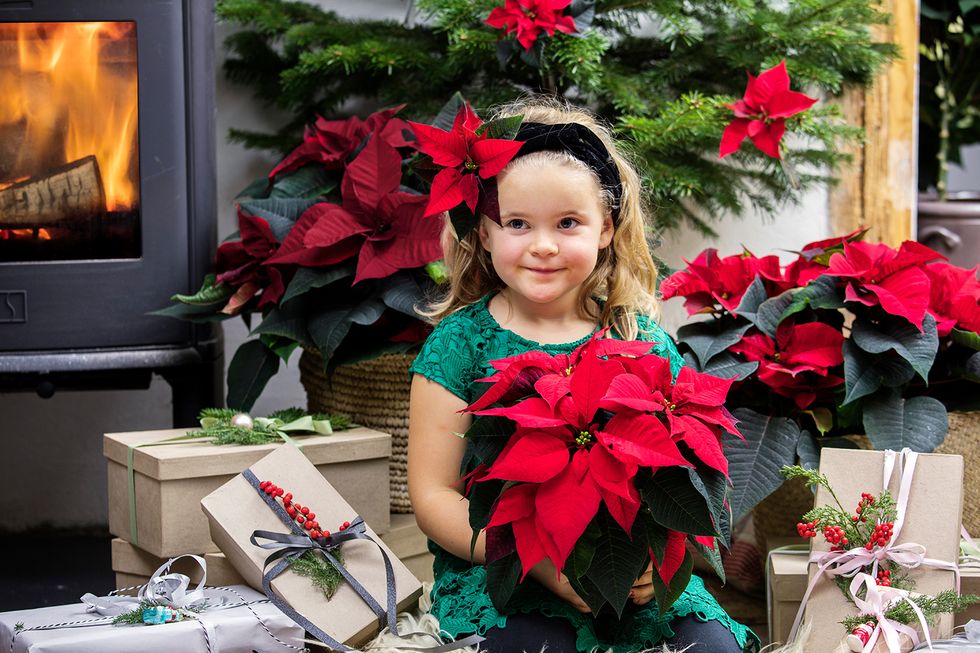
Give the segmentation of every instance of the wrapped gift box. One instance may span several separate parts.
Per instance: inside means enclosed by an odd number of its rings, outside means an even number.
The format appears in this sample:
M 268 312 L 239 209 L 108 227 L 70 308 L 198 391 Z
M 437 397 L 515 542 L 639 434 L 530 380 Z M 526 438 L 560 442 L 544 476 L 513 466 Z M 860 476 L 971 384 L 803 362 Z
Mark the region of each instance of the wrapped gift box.
M 238 475 L 204 498 L 201 504 L 209 520 L 212 538 L 251 587 L 262 588 L 265 561 L 272 552 L 252 544 L 250 538 L 256 529 L 289 534 L 289 529 L 242 475 Z M 382 626 L 373 611 L 347 582 L 343 582 L 329 601 L 313 586 L 310 579 L 287 570 L 271 582 L 273 592 L 304 617 L 337 641 L 356 647 L 368 641 Z M 249 468 L 259 480 L 269 480 L 293 495 L 294 501 L 308 507 L 317 514 L 316 521 L 330 531 L 345 521 L 353 522 L 357 513 L 297 449 L 290 447 L 281 447 Z M 386 552 L 393 565 L 398 611 L 414 607 L 421 593 L 421 584 L 369 527 L 366 533 L 378 543 L 355 539 L 341 545 L 345 568 L 382 607 L 386 605 L 386 576 L 381 550 Z
M 895 543 L 917 543 L 926 548 L 926 557 L 951 562 L 958 561 L 963 493 L 963 461 L 961 456 L 930 454 L 919 454 L 916 465 L 904 525 Z M 885 452 L 824 448 L 821 453 L 820 471 L 826 476 L 846 510 L 858 505 L 862 491 L 877 495 L 882 490 Z M 836 583 L 825 577 L 818 581 L 805 606 L 804 623 L 810 625 L 810 636 L 803 649 L 809 652 L 820 653 L 836 649 L 845 633 L 839 622 L 855 610 Z M 955 577 L 952 571 L 923 567 L 908 571 L 917 592 L 932 595 L 955 587 Z M 938 616 L 931 633 L 935 639 L 950 636 L 953 621 L 951 615 Z M 822 487 L 817 490 L 815 505 L 833 504 L 833 497 Z M 822 552 L 830 550 L 822 536 L 811 539 L 811 550 Z M 900 475 L 896 468 L 889 485 L 892 496 L 897 498 Z M 817 564 L 809 564 L 809 576 L 817 574 Z M 797 515 L 786 519 L 798 519 Z
M 99 615 L 86 610 L 84 603 L 0 613 L 0 651 L 16 653 L 148 653 L 203 653 L 210 650 L 226 653 L 250 653 L 256 649 L 266 653 L 296 651 L 276 641 L 264 630 L 263 625 L 287 645 L 302 647 L 304 632 L 261 594 L 245 586 L 237 586 L 232 588 L 251 605 L 210 610 L 202 614 L 201 621 L 186 619 L 179 622 L 150 626 L 111 625 L 111 618 L 104 618 L 107 624 L 22 631 L 14 637 L 15 627 L 20 624 L 27 628 L 99 619 Z M 210 648 L 207 642 L 204 624 L 209 627 Z
M 427 538 L 417 525 L 414 513 L 401 514 L 392 512 L 389 531 L 380 537 L 416 578 L 423 582 L 433 582 L 433 565 L 434 557 L 428 549 Z
M 204 441 L 187 441 L 155 446 L 140 446 L 184 435 L 187 429 L 105 434 L 103 442 L 108 468 L 109 528 L 111 533 L 158 557 L 170 557 L 189 552 L 214 552 L 218 550 L 210 538 L 207 521 L 198 507 L 202 498 L 275 449 L 288 445 L 276 444 L 243 446 L 233 445 L 217 446 Z M 303 436 L 296 438 L 304 453 L 377 532 L 386 532 L 389 525 L 388 461 L 391 449 L 390 435 L 365 428 L 356 428 L 324 436 Z M 133 486 L 136 518 L 135 533 L 131 525 L 129 459 L 132 446 Z
M 151 575 L 169 559 L 155 556 L 119 538 L 113 538 L 111 545 L 111 561 L 116 580 L 116 589 L 138 586 L 147 583 Z M 221 552 L 200 554 L 205 560 L 207 568 L 207 586 L 243 585 L 247 584 Z M 200 582 L 202 575 L 202 568 L 192 560 L 184 558 L 176 561 L 171 568 L 172 572 L 186 574 L 195 586 Z

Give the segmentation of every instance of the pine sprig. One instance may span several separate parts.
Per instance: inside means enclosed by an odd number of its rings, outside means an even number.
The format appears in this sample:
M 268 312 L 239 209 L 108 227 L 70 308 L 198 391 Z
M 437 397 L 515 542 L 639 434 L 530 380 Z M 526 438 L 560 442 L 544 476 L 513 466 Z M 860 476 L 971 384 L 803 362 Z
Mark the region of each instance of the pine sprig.
M 118 615 L 112 621 L 112 625 L 121 625 L 125 624 L 132 625 L 140 625 L 144 623 L 143 616 L 143 611 L 161 605 L 153 601 L 143 599 L 136 608 L 129 612 Z
M 954 614 L 961 612 L 973 604 L 980 602 L 980 596 L 974 595 L 966 595 L 958 596 L 954 590 L 946 590 L 934 596 L 920 595 L 913 595 L 909 597 L 922 611 L 928 621 L 932 622 L 936 615 L 950 613 Z M 918 619 L 908 602 L 902 601 L 884 613 L 887 618 L 903 624 L 917 624 Z M 847 617 L 841 622 L 849 632 L 863 623 L 876 620 L 873 615 L 864 614 Z
M 290 569 L 300 575 L 311 579 L 314 586 L 322 592 L 327 599 L 332 598 L 338 587 L 343 581 L 342 575 L 320 555 L 312 551 L 307 551 L 293 562 Z M 337 548 L 330 552 L 342 566 L 344 561 L 341 549 Z
M 197 417 L 203 426 L 200 430 L 188 432 L 185 436 L 176 439 L 210 439 L 213 444 L 256 445 L 281 442 L 282 438 L 274 426 L 257 423 L 250 427 L 233 424 L 232 419 L 241 412 L 226 408 L 204 408 Z M 333 431 L 345 430 L 351 428 L 352 422 L 349 416 L 318 413 L 310 414 L 314 421 L 329 421 Z M 273 412 L 268 418 L 288 423 L 299 419 L 308 414 L 297 406 Z

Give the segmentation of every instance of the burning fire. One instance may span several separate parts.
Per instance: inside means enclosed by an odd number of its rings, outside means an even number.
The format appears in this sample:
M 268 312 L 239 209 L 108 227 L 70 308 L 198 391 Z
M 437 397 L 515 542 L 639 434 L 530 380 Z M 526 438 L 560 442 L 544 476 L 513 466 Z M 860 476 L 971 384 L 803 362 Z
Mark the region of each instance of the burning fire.
M 98 163 L 106 195 L 106 208 L 111 211 L 127 210 L 138 202 L 137 173 L 137 82 L 135 24 L 122 22 L 89 22 L 85 23 L 0 23 L 0 54 L 7 55 L 7 44 L 16 42 L 16 64 L 0 63 L 0 135 L 9 142 L 17 143 L 10 135 L 19 131 L 23 138 L 12 157 L 0 147 L 0 174 L 37 176 L 54 167 L 94 155 Z M 0 187 L 14 183 L 9 178 Z

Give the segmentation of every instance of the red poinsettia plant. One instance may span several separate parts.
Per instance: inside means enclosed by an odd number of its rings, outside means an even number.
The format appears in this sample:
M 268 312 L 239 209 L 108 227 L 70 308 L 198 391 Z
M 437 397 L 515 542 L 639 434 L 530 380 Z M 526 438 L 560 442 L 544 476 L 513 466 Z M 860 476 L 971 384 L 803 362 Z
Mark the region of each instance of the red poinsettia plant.
M 735 422 L 724 405 L 731 382 L 684 367 L 674 379 L 668 359 L 648 353 L 651 343 L 606 339 L 602 331 L 570 354 L 551 355 L 537 350 L 493 362 L 495 374 L 482 380 L 490 384 L 483 395 L 466 409 L 476 417 L 466 436 L 472 440 L 466 459 L 470 520 L 475 532 L 485 528 L 489 591 L 496 605 L 505 606 L 514 588 L 537 563 L 548 557 L 596 613 L 609 609 L 621 616 L 633 582 L 653 563 L 656 598 L 662 610 L 668 608 L 688 583 L 693 562 L 686 542 L 701 551 L 721 575 L 718 541 L 728 542 L 728 463 L 722 444 L 722 432 L 739 438 Z
M 864 240 L 865 230 L 809 244 L 785 266 L 774 256 L 757 257 L 748 251 L 723 258 L 710 248 L 661 283 L 663 298 L 682 297 L 692 321 L 678 329 L 678 344 L 690 365 L 703 372 L 734 379 L 730 403 L 748 447 L 732 448 L 730 473 L 734 486 L 733 511 L 737 519 L 781 484 L 780 467 L 800 461 L 815 468 L 820 446 L 848 446 L 842 435 L 866 434 L 875 448 L 931 451 L 946 438 L 948 410 L 980 409 L 980 285 L 975 268 L 969 271 L 947 263 L 941 254 L 910 240 L 897 248 Z

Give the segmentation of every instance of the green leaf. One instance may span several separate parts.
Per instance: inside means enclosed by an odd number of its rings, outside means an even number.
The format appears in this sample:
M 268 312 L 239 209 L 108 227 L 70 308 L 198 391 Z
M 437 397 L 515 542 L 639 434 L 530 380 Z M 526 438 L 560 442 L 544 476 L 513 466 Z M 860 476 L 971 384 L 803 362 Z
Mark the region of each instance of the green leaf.
M 469 503 L 469 525 L 476 535 L 488 525 L 493 507 L 503 490 L 505 483 L 498 478 L 473 484 L 467 496 Z
M 881 386 L 894 387 L 905 384 L 914 377 L 915 371 L 906 360 L 898 356 L 867 354 L 848 338 L 843 344 L 845 385 L 845 396 L 842 403 L 846 404 L 877 391 Z
M 444 260 L 440 259 L 429 263 L 424 266 L 425 272 L 434 283 L 441 285 L 448 282 L 449 278 L 449 274 L 448 269 Z
M 235 290 L 227 284 L 215 285 L 216 279 L 216 274 L 212 273 L 207 275 L 203 281 L 200 289 L 193 295 L 174 294 L 170 299 L 185 304 L 204 306 L 212 306 L 212 311 L 214 304 L 224 304 L 230 296 L 234 294 Z
M 148 315 L 152 315 L 175 318 L 195 323 L 206 323 L 223 321 L 235 316 L 225 314 L 220 312 L 220 308 L 213 305 L 195 305 L 178 303 L 168 307 L 147 313 Z
M 595 520 L 592 520 L 576 542 L 566 561 L 562 572 L 568 577 L 577 579 L 585 575 L 594 560 L 596 546 L 600 536 L 600 530 Z
M 690 580 L 693 570 L 693 557 L 689 551 L 685 551 L 685 556 L 679 568 L 671 580 L 669 588 L 663 581 L 658 573 L 652 573 L 655 597 L 660 614 L 665 614 L 685 590 Z
M 719 544 L 717 538 L 713 549 L 706 546 L 695 540 L 694 536 L 689 535 L 688 540 L 692 547 L 699 552 L 702 557 L 709 565 L 723 583 L 727 580 L 719 549 Z
M 261 394 L 270 378 L 279 370 L 279 357 L 259 340 L 248 340 L 238 348 L 229 365 L 228 372 L 228 383 L 227 406 L 247 412 Z
M 706 367 L 714 357 L 722 353 L 729 347 L 739 342 L 746 331 L 753 326 L 750 322 L 736 321 L 711 320 L 691 323 L 680 327 L 677 332 L 677 339 L 679 343 L 684 343 L 694 353 L 702 368 Z
M 866 432 L 874 448 L 879 450 L 890 449 L 898 451 L 906 446 L 915 451 L 927 453 L 932 452 L 945 439 L 948 429 L 948 416 L 945 406 L 937 399 L 925 396 L 903 398 L 897 390 L 892 389 L 878 394 L 868 400 L 864 407 L 864 424 Z
M 314 289 L 323 287 L 341 279 L 354 276 L 356 269 L 356 263 L 352 261 L 347 261 L 337 265 L 324 268 L 299 267 L 290 282 L 279 304 L 285 304 L 294 298 Z
M 980 379 L 980 352 L 976 352 L 967 359 L 965 366 L 965 373 L 975 379 Z
M 820 450 L 816 438 L 804 429 L 801 433 L 797 446 L 797 453 L 801 466 L 807 469 L 817 470 L 819 468 Z
M 329 178 L 327 173 L 321 165 L 311 164 L 303 167 L 288 175 L 278 177 L 268 198 L 318 198 L 329 193 L 337 187 L 337 181 Z
M 465 101 L 464 97 L 457 91 L 452 96 L 448 102 L 442 106 L 432 123 L 432 126 L 447 131 L 451 131 L 456 116 Z
M 494 606 L 501 610 L 505 608 L 520 581 L 522 568 L 518 553 L 514 551 L 499 559 L 493 561 L 486 565 L 486 584 L 488 593 L 491 597 Z
M 353 324 L 370 325 L 377 321 L 385 310 L 385 304 L 375 297 L 371 297 L 354 306 L 349 305 L 326 309 L 311 316 L 308 322 L 307 329 L 315 345 L 320 351 L 325 363 L 329 362 L 335 351 L 340 346 Z
M 273 234 L 279 242 L 283 241 L 303 213 L 318 201 L 314 198 L 272 197 L 267 199 L 254 199 L 241 202 L 240 207 L 250 215 L 264 219 L 268 223 Z
M 834 415 L 830 409 L 823 407 L 815 407 L 815 408 L 804 410 L 803 413 L 809 415 L 813 420 L 815 426 L 821 435 L 825 434 L 833 428 L 834 422 Z
M 727 351 L 713 357 L 706 366 L 698 371 L 721 378 L 733 378 L 740 381 L 746 379 L 758 369 L 759 361 L 744 362 L 738 359 L 736 355 Z
M 250 198 L 257 199 L 266 198 L 271 190 L 269 181 L 267 177 L 263 176 L 253 181 L 236 195 L 234 199 Z
M 422 318 L 414 308 L 425 300 L 425 293 L 416 276 L 408 271 L 402 270 L 382 280 L 381 298 L 386 306 L 416 319 Z
M 479 218 L 474 213 L 470 211 L 467 205 L 463 203 L 449 210 L 449 216 L 456 234 L 458 238 L 462 238 L 472 230 L 476 228 L 479 223 Z
M 960 13 L 964 16 L 974 9 L 980 8 L 980 0 L 959 0 Z
M 748 287 L 734 313 L 743 318 L 747 319 L 761 329 L 762 328 L 757 322 L 758 317 L 757 314 L 759 308 L 768 298 L 764 283 L 760 276 L 756 276 L 752 283 Z
M 300 306 L 295 305 L 274 308 L 267 313 L 259 324 L 251 331 L 251 335 L 268 335 L 279 336 L 310 347 L 314 344 L 307 329 L 307 316 L 306 305 Z
M 866 320 L 859 318 L 853 322 L 851 339 L 864 351 L 873 354 L 881 354 L 890 350 L 894 351 L 909 363 L 922 379 L 928 381 L 928 376 L 938 350 L 939 343 L 935 320 L 932 315 L 926 314 L 923 323 L 923 331 L 919 331 L 914 325 L 903 319 L 884 320 L 877 326 Z
M 980 334 L 962 329 L 955 328 L 950 332 L 950 336 L 954 342 L 960 344 L 977 351 L 980 351 Z
M 523 119 L 523 115 L 516 115 L 514 116 L 508 116 L 485 122 L 476 130 L 477 136 L 486 133 L 488 139 L 495 139 L 514 140 Z
M 665 467 L 657 470 L 649 481 L 639 490 L 644 502 L 650 509 L 651 513 L 656 521 L 667 528 L 697 535 L 715 535 L 716 531 L 706 498 L 694 487 L 688 474 L 683 468 L 673 467 Z
M 647 566 L 649 559 L 646 547 L 636 545 L 628 534 L 603 511 L 598 520 L 599 533 L 596 540 L 592 563 L 584 576 L 596 585 L 600 593 L 615 611 L 617 617 L 621 617 L 629 596 L 630 589 L 640 574 Z
M 835 310 L 841 308 L 843 304 L 836 291 L 836 283 L 833 277 L 822 276 L 810 282 L 806 287 L 788 290 L 773 298 L 766 300 L 758 307 L 756 325 L 770 337 L 775 337 L 776 329 L 781 322 L 792 315 L 801 311 L 808 307 L 815 309 L 830 309 Z
M 692 487 L 700 493 L 704 499 L 715 525 L 720 521 L 722 512 L 726 510 L 726 504 L 728 492 L 728 480 L 724 474 L 698 461 L 691 467 L 686 468 Z
M 723 434 L 723 443 L 729 462 L 729 477 L 733 486 L 729 499 L 732 511 L 733 521 L 737 522 L 764 498 L 780 486 L 783 480 L 780 470 L 784 465 L 791 465 L 795 462 L 797 445 L 801 434 L 797 423 L 785 417 L 774 417 L 761 414 L 746 408 L 737 408 L 732 413 L 739 420 L 738 427 L 745 442 L 727 433 Z
M 292 354 L 300 345 L 300 343 L 290 339 L 268 334 L 263 334 L 260 338 L 264 345 L 274 352 L 285 363 L 287 363 Z M 283 420 L 288 422 L 293 420 Z

